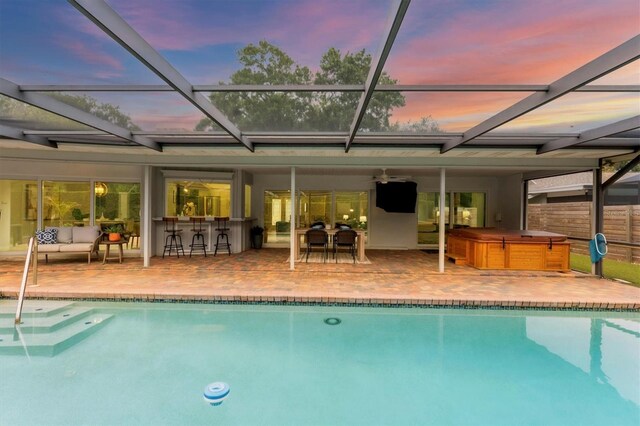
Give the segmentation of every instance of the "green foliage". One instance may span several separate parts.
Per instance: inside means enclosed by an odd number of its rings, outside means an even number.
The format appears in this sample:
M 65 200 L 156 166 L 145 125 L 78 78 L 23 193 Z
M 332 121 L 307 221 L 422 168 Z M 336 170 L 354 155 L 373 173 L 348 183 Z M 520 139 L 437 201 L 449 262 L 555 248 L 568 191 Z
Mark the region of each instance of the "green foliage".
M 209 95 L 212 103 L 243 131 L 261 130 L 280 131 L 348 131 L 361 96 L 360 92 L 220 92 Z M 298 64 L 280 48 L 262 40 L 256 45 L 250 44 L 239 50 L 237 58 L 243 67 L 231 75 L 230 84 L 277 85 L 286 84 L 301 85 L 364 84 L 371 65 L 372 56 L 363 50 L 353 53 L 342 54 L 338 49 L 331 48 L 322 55 L 319 71 L 312 73 L 308 67 Z M 389 121 L 393 108 L 404 106 L 406 101 L 400 92 L 380 92 L 373 95 L 360 127 L 367 131 L 404 130 L 403 126 L 394 126 Z M 438 125 L 428 116 L 415 123 L 408 123 L 405 127 L 411 131 L 432 131 Z M 213 130 L 217 128 L 210 119 L 202 119 L 195 128 L 199 131 Z M 396 80 L 383 71 L 378 84 L 397 84 Z
M 103 228 L 104 232 L 109 233 L 121 233 L 123 232 L 123 228 L 122 225 L 111 225 Z
M 71 213 L 73 217 L 76 221 L 82 221 L 83 217 L 83 215 L 80 209 L 78 208 L 74 208 Z
M 603 163 L 602 171 L 607 172 L 615 172 L 621 169 L 628 164 L 628 161 L 615 162 L 611 161 L 607 161 Z M 640 172 L 640 164 L 638 164 L 629 171 L 631 172 Z
M 59 129 L 72 130 L 85 128 L 83 125 L 44 110 L 4 96 L 0 96 L 0 117 L 4 119 L 8 118 L 14 120 L 26 123 L 32 128 L 43 129 Z M 129 116 L 120 111 L 120 107 L 111 104 L 98 102 L 97 100 L 87 95 L 73 95 L 53 92 L 48 95 L 66 104 L 87 112 L 112 123 L 130 130 L 141 130 L 138 126 L 134 124 Z
M 605 258 L 603 262 L 603 271 L 605 278 L 614 279 L 619 279 L 627 281 L 631 283 L 635 286 L 640 286 L 640 265 L 627 262 L 623 262 Z M 571 269 L 589 273 L 591 272 L 591 264 L 589 256 L 573 253 L 570 255 Z
M 118 106 L 106 103 L 101 103 L 92 97 L 87 95 L 73 95 L 54 92 L 49 95 L 62 102 L 74 107 L 82 110 L 121 127 L 131 130 L 141 130 L 138 126 L 134 124 L 129 116 L 120 111 L 120 107 Z

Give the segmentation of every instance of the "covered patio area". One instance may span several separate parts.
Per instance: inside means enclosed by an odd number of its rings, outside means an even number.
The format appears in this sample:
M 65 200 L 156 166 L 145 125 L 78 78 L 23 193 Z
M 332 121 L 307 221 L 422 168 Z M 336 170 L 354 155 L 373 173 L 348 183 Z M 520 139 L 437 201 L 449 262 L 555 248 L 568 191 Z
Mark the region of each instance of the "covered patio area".
M 425 306 L 580 309 L 611 309 L 640 310 L 640 288 L 575 272 L 489 271 L 448 264 L 445 274 L 438 273 L 438 255 L 418 250 L 369 250 L 370 264 L 299 263 L 294 272 L 288 269 L 288 249 L 246 250 L 229 256 L 151 258 L 150 267 L 144 267 L 141 258 L 126 258 L 122 264 L 93 262 L 89 265 L 73 259 L 59 259 L 38 267 L 38 286 L 27 285 L 27 298 L 68 298 L 143 301 L 166 301 L 216 303 L 311 303 L 398 306 Z M 22 273 L 23 262 L 5 260 L 0 263 L 0 297 L 17 297 Z

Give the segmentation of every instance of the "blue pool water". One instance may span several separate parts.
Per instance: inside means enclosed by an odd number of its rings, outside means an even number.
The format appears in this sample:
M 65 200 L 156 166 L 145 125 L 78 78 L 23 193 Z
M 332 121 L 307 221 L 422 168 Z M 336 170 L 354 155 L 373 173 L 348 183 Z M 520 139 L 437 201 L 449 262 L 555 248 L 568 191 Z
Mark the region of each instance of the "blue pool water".
M 0 355 L 0 425 L 74 424 L 375 425 L 640 425 L 640 316 L 632 313 L 364 308 L 86 303 L 75 303 L 115 315 L 101 329 L 54 356 Z M 204 386 L 217 381 L 227 382 L 232 390 L 223 404 L 214 408 L 203 401 Z M 338 325 L 326 325 L 325 318 L 340 318 Z

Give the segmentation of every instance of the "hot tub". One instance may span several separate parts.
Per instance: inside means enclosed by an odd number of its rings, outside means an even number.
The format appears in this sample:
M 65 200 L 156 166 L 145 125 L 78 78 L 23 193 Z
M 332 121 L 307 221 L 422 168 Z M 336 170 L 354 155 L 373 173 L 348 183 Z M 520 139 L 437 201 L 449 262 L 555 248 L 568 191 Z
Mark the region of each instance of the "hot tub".
M 453 230 L 448 234 L 447 249 L 447 256 L 454 260 L 456 264 L 464 264 L 481 269 L 502 269 L 525 270 L 558 271 L 569 271 L 570 244 L 565 235 L 542 231 L 514 230 L 491 228 L 463 228 Z

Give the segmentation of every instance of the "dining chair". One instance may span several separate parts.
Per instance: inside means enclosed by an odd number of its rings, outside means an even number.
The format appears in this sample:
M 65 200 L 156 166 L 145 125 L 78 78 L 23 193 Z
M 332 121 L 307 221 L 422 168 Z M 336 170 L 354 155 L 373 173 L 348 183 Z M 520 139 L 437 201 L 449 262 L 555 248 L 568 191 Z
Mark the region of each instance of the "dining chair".
M 337 231 L 333 238 L 333 253 L 336 263 L 338 262 L 338 249 L 341 247 L 345 247 L 349 249 L 349 251 L 353 258 L 353 263 L 355 263 L 356 259 L 355 255 L 356 251 L 356 242 L 357 234 L 355 230 L 349 229 Z
M 328 255 L 328 234 L 325 230 L 321 229 L 311 229 L 306 232 L 306 244 L 307 242 L 306 258 L 305 262 L 308 262 L 309 255 L 313 246 L 318 246 L 323 248 L 323 260 L 325 263 Z

